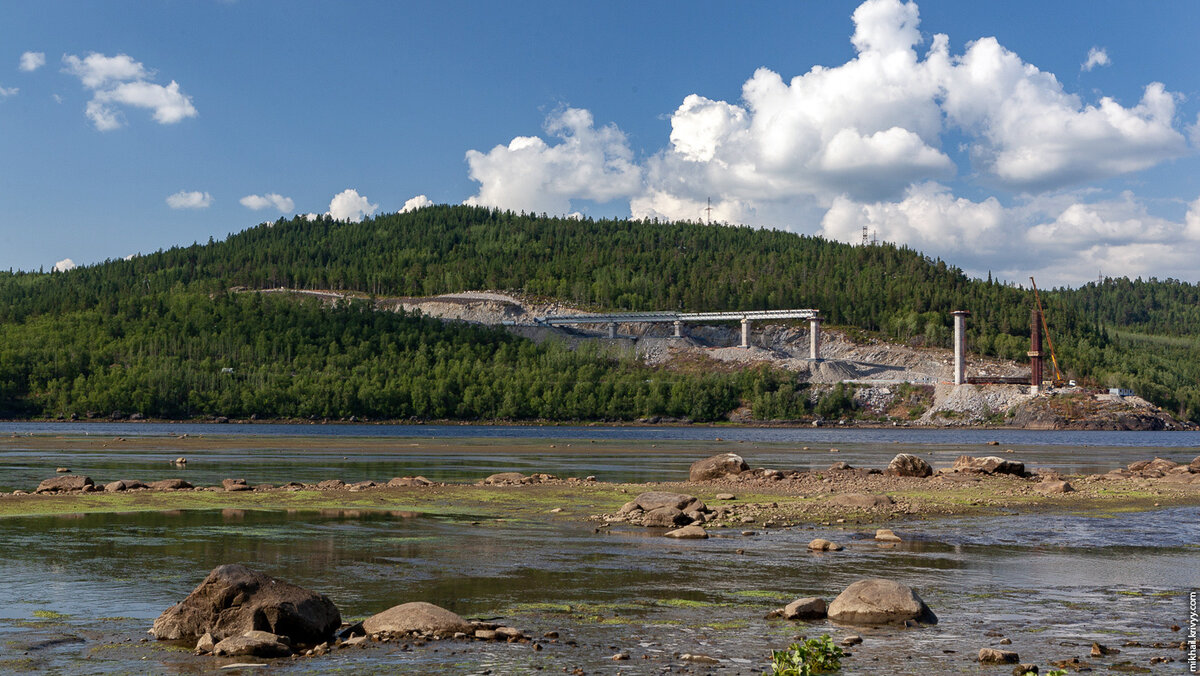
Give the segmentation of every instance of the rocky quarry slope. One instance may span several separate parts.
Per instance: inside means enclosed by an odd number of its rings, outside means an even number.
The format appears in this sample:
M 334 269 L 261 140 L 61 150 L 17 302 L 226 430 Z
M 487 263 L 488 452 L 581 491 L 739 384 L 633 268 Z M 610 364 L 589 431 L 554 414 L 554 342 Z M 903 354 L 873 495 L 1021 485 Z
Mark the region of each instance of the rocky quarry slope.
M 1149 402 L 1136 396 L 1121 397 L 1067 388 L 1034 397 L 1025 385 L 952 385 L 953 354 L 951 349 L 906 346 L 871 338 L 855 338 L 834 328 L 821 331 L 820 361 L 809 361 L 809 330 L 806 321 L 755 322 L 749 349 L 740 347 L 740 327 L 731 322 L 724 325 L 687 324 L 683 338 L 674 337 L 672 324 L 618 324 L 617 339 L 608 339 L 606 326 L 550 327 L 537 323 L 537 317 L 585 313 L 565 304 L 491 291 L 478 291 L 427 297 L 383 298 L 375 300 L 381 310 L 415 312 L 446 320 L 503 326 L 512 332 L 539 342 L 554 339 L 572 346 L 597 342 L 614 350 L 633 350 L 647 365 L 720 371 L 764 364 L 796 373 L 800 381 L 814 384 L 814 396 L 836 383 L 854 383 L 854 398 L 861 410 L 882 424 L 946 426 L 998 425 L 1040 429 L 1160 430 L 1187 427 Z M 1019 377 L 1029 375 L 1029 365 L 969 353 L 967 370 L 970 377 Z M 308 291 L 336 302 L 344 294 Z M 735 412 L 734 421 L 748 421 Z

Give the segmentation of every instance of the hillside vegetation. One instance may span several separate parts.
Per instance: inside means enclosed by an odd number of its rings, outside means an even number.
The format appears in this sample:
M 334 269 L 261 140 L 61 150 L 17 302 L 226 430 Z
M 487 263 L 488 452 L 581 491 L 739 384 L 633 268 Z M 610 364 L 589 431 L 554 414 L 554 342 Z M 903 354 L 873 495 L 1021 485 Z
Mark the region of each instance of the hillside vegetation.
M 761 369 L 745 374 L 684 374 L 655 370 L 612 355 L 541 346 L 491 330 L 368 311 L 365 304 L 328 311 L 313 303 L 228 294 L 230 287 L 352 290 L 375 295 L 414 296 L 479 289 L 513 290 L 595 309 L 692 311 L 816 307 L 831 322 L 904 343 L 949 346 L 951 310 L 968 309 L 971 350 L 1008 358 L 1025 359 L 1031 294 L 1015 285 L 971 279 L 947 263 L 892 245 L 853 246 L 777 231 L 683 223 L 561 219 L 462 206 L 434 207 L 352 223 L 298 218 L 259 226 L 218 241 L 57 273 L 0 273 L 0 410 L 12 415 L 52 416 L 117 410 L 166 417 L 230 415 L 349 417 L 625 419 L 655 415 L 716 420 L 744 402 L 773 417 L 795 417 L 811 410 L 808 398 L 788 375 Z M 1043 296 L 1059 361 L 1072 377 L 1131 388 L 1186 418 L 1200 417 L 1197 287 L 1177 282 L 1111 280 L 1074 290 L 1053 290 Z

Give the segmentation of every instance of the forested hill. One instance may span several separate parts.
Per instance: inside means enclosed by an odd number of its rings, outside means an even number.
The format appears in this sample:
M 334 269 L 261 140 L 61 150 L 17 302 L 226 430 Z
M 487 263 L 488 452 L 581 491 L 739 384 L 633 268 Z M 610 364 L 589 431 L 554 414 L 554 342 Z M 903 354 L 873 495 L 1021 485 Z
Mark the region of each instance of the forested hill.
M 441 206 L 350 223 L 299 218 L 251 228 L 228 239 L 100 264 L 63 273 L 0 273 L 0 329 L 11 344 L 65 320 L 119 318 L 112 330 L 134 334 L 152 317 L 159 332 L 170 334 L 172 321 L 185 321 L 180 303 L 215 303 L 233 315 L 241 312 L 241 301 L 225 298 L 229 287 L 351 290 L 382 296 L 415 296 L 476 289 L 516 290 L 595 309 L 707 311 L 806 307 L 819 308 L 832 324 L 856 327 L 899 341 L 949 345 L 951 309 L 971 310 L 970 337 L 972 350 L 1023 360 L 1026 351 L 1031 293 L 1013 285 L 971 279 L 951 265 L 893 245 L 854 246 L 777 231 L 699 224 L 551 218 L 464 206 Z M 1053 291 L 1043 297 L 1060 361 L 1072 376 L 1092 378 L 1096 383 L 1129 386 L 1176 412 L 1193 418 L 1200 413 L 1197 349 L 1196 286 L 1172 282 L 1112 280 L 1073 291 Z M 8 391 L 9 408 L 52 414 L 74 406 L 60 385 L 56 399 L 43 394 L 48 382 L 97 373 L 105 363 L 69 364 L 50 376 L 33 374 L 30 366 L 13 366 L 0 351 L 0 387 Z M 244 352 L 247 359 L 289 360 L 284 344 Z M 169 353 L 186 348 L 173 338 L 152 349 L 154 338 L 146 334 L 138 349 Z M 117 346 L 98 361 L 134 359 Z M 219 357 L 218 345 L 185 347 Z M 1162 350 L 1133 350 L 1148 340 L 1157 341 Z M 286 321 L 311 324 L 312 316 L 299 313 Z M 190 413 L 213 412 L 214 406 L 198 405 Z M 342 413 L 355 409 L 352 403 L 332 409 Z M 271 313 L 285 311 L 268 302 Z

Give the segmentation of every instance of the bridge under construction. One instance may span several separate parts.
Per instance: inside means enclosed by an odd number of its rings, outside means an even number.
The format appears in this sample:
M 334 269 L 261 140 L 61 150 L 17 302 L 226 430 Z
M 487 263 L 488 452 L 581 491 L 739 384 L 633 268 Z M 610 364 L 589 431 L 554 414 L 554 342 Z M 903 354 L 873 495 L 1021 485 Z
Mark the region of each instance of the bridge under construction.
M 617 325 L 632 323 L 673 323 L 675 337 L 683 338 L 685 323 L 728 321 L 741 321 L 741 347 L 750 348 L 752 322 L 757 321 L 804 319 L 809 321 L 810 331 L 810 360 L 819 361 L 820 333 L 821 318 L 817 309 L 794 309 L 790 310 L 769 310 L 753 311 L 685 313 L 668 311 L 652 312 L 551 315 L 534 318 L 537 324 L 548 326 L 591 325 L 607 325 L 609 338 L 617 338 Z

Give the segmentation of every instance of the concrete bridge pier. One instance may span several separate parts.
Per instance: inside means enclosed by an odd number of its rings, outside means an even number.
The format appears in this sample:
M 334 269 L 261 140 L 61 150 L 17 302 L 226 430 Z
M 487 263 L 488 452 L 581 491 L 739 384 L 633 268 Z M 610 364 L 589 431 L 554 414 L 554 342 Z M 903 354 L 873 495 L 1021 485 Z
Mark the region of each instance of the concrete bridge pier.
M 750 348 L 750 337 L 751 323 L 749 319 L 743 318 L 741 321 L 741 343 L 740 347 L 745 348 Z
M 960 385 L 967 382 L 965 368 L 965 319 L 970 313 L 969 311 L 961 310 L 951 312 L 954 318 L 954 385 Z
M 820 361 L 819 355 L 820 341 L 820 322 L 823 320 L 819 317 L 812 317 L 810 320 L 810 355 L 809 360 L 814 361 Z
M 609 324 L 608 331 L 608 337 L 611 339 L 615 339 L 617 336 L 617 325 L 616 321 Z
M 683 338 L 683 321 L 675 320 L 673 324 L 674 326 L 674 338 Z

